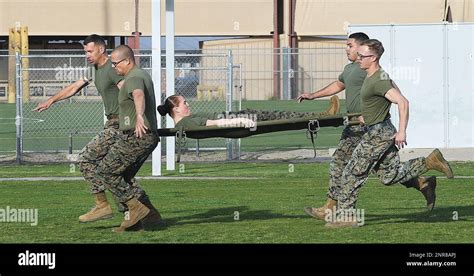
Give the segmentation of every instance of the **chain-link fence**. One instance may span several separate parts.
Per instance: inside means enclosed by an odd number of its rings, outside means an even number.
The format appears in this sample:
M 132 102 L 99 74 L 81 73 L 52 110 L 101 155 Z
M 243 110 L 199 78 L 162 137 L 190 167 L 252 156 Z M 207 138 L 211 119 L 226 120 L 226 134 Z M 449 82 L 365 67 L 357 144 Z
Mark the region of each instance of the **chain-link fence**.
M 232 72 L 232 58 L 228 51 L 195 51 L 189 52 L 184 55 L 176 54 L 175 71 L 175 93 L 184 96 L 187 100 L 193 113 L 202 112 L 212 112 L 235 111 L 235 98 L 233 94 L 232 82 L 231 78 Z M 232 148 L 235 142 L 228 139 L 218 138 L 210 138 L 212 139 L 194 140 L 188 140 L 182 150 L 195 151 L 198 156 L 200 151 L 213 150 L 229 150 L 229 157 L 234 156 Z M 162 91 L 165 91 L 166 76 L 162 74 Z M 165 126 L 165 118 L 162 118 L 162 126 Z M 165 139 L 161 139 L 164 141 L 163 146 L 165 146 Z
M 296 49 L 286 48 L 275 49 L 267 48 L 254 48 L 250 47 L 236 48 L 231 49 L 234 65 L 240 66 L 241 70 L 242 88 L 242 98 L 245 100 L 290 100 L 294 99 L 303 92 L 313 92 L 324 87 L 336 79 L 341 72 L 343 68 L 347 63 L 347 57 L 345 53 L 345 45 L 333 43 L 334 44 L 326 44 L 312 48 L 300 48 Z M 222 48 L 206 48 L 216 50 Z
M 175 93 L 186 97 L 193 112 L 219 112 L 230 110 L 235 111 L 247 108 L 269 110 L 287 110 L 303 112 L 316 112 L 325 110 L 327 102 L 297 105 L 294 99 L 303 92 L 313 92 L 336 80 L 346 62 L 343 45 L 310 49 L 208 49 L 178 52 L 175 57 Z M 21 73 L 17 75 L 21 83 L 19 91 L 28 95 L 21 106 L 22 123 L 21 136 L 23 155 L 28 161 L 51 161 L 51 156 L 61 155 L 62 159 L 70 153 L 76 153 L 102 128 L 104 121 L 102 101 L 93 83 L 69 99 L 54 104 L 49 110 L 39 113 L 32 111 L 38 103 L 44 101 L 62 89 L 91 71 L 86 61 L 82 51 L 31 51 L 29 56 L 20 57 Z M 285 150 L 299 148 L 311 148 L 302 130 L 261 135 L 240 140 L 216 138 L 197 140 L 189 139 L 183 150 L 199 156 L 200 152 L 208 150 L 227 150 L 227 155 L 222 155 L 223 159 L 236 158 L 249 152 L 256 152 L 271 149 Z M 1 104 L 0 123 L 3 127 L 0 131 L 0 155 L 16 151 L 16 131 L 15 120 L 17 107 L 13 104 L 7 104 L 8 70 L 7 65 L 9 56 L 0 54 L 0 77 L 0 100 Z M 140 67 L 151 73 L 152 62 L 151 51 L 142 50 L 136 53 Z M 336 146 L 341 131 L 328 131 L 328 137 L 317 145 L 321 148 Z M 163 67 L 161 93 L 163 102 L 166 94 L 166 75 Z M 161 60 L 162 67 L 166 65 L 164 53 Z M 161 147 L 166 147 L 166 139 L 162 139 Z M 165 118 L 162 118 L 162 127 L 165 127 Z M 275 68 L 275 61 L 280 65 Z M 26 60 L 28 67 L 24 66 Z
M 15 80 L 21 83 L 16 91 L 21 94 L 16 96 L 17 100 L 22 99 L 21 104 L 6 104 L 7 96 L 8 79 L 2 82 L 4 89 L 0 91 L 0 95 L 4 97 L 0 122 L 5 130 L 0 133 L 0 142 L 2 146 L 2 154 L 18 151 L 22 158 L 28 161 L 46 162 L 58 159 L 64 159 L 65 154 L 77 153 L 103 127 L 104 119 L 103 105 L 99 94 L 93 83 L 80 91 L 69 99 L 55 103 L 47 110 L 40 113 L 33 111 L 36 106 L 77 80 L 91 75 L 93 70 L 88 65 L 83 54 L 69 54 L 49 52 L 16 57 L 20 66 L 15 74 Z M 231 87 L 230 80 L 232 65 L 228 52 L 222 51 L 207 54 L 197 51 L 184 53 L 176 53 L 175 58 L 175 93 L 186 97 L 194 112 L 210 112 L 225 111 L 233 107 L 232 93 L 227 92 Z M 187 144 L 190 149 L 195 150 L 218 149 L 225 149 L 233 146 L 225 139 L 214 138 Z M 137 55 L 140 67 L 151 73 L 152 62 L 151 51 L 141 51 Z M 162 74 L 162 89 L 156 89 L 156 93 L 161 92 L 163 102 L 165 98 L 166 73 L 163 67 Z M 18 115 L 21 119 L 17 121 L 20 127 L 16 127 L 15 119 Z M 165 65 L 165 56 L 162 55 L 161 65 Z M 161 126 L 165 127 L 165 118 L 163 117 Z M 19 129 L 20 140 L 15 135 Z M 161 146 L 166 147 L 164 138 Z M 8 55 L 0 56 L 8 60 Z M 20 147 L 16 148 L 19 141 Z
M 13 58 L 13 62 L 15 57 L 16 56 L 9 56 L 7 51 L 0 51 L 0 157 L 5 156 L 8 154 L 14 154 L 16 149 L 15 128 L 15 112 L 16 108 L 14 104 L 2 104 L 7 102 L 8 94 L 8 76 L 9 78 L 8 69 L 9 59 Z M 13 81 L 16 74 L 13 71 Z
M 28 100 L 24 97 L 22 117 L 23 135 L 23 151 L 27 153 L 38 152 L 46 153 L 51 152 L 72 151 L 82 148 L 92 136 L 100 130 L 104 122 L 103 106 L 94 84 L 83 89 L 74 96 L 64 101 L 58 102 L 46 111 L 39 113 L 33 111 L 37 104 L 56 94 L 75 81 L 92 75 L 83 55 L 30 55 L 21 57 L 22 63 L 26 58 L 29 64 L 28 68 L 22 67 L 22 76 L 28 75 L 29 91 L 21 91 L 29 94 Z
M 312 48 L 303 48 L 295 49 L 283 48 L 279 49 L 263 48 L 231 48 L 234 66 L 239 68 L 234 71 L 234 77 L 238 78 L 234 83 L 242 100 L 241 109 L 251 109 L 275 111 L 314 112 L 322 112 L 327 108 L 328 100 L 305 102 L 298 104 L 295 100 L 299 95 L 305 92 L 314 92 L 326 86 L 337 79 L 342 70 L 347 63 L 347 58 L 344 44 L 326 44 Z M 240 152 L 243 158 L 247 159 L 260 156 L 272 151 L 286 151 L 296 149 L 311 149 L 312 145 L 304 130 L 288 131 L 252 136 L 238 141 Z M 326 128 L 321 131 L 316 142 L 316 148 L 323 149 L 335 147 L 338 143 L 341 132 L 341 128 Z M 346 112 L 343 100 L 341 112 Z M 339 97 L 344 99 L 343 92 Z

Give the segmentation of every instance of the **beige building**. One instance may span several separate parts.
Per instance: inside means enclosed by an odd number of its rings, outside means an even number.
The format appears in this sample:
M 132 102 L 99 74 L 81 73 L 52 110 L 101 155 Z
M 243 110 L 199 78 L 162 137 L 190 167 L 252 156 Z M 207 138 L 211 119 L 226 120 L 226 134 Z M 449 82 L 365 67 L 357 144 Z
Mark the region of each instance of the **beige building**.
M 440 22 L 447 19 L 457 22 L 474 22 L 474 0 L 377 0 L 218 0 L 175 0 L 175 28 L 177 36 L 218 36 L 239 37 L 239 39 L 227 39 L 202 43 L 202 49 L 232 49 L 234 64 L 242 65 L 242 98 L 264 100 L 274 97 L 291 98 L 302 92 L 311 92 L 323 87 L 336 78 L 346 63 L 343 40 L 334 40 L 333 36 L 345 37 L 348 24 L 425 23 Z M 135 18 L 135 0 L 93 0 L 75 1 L 39 0 L 35 1 L 3 0 L 0 4 L 0 49 L 8 50 L 8 38 L 9 28 L 20 26 L 27 26 L 30 39 L 30 48 L 40 48 L 48 46 L 43 42 L 54 39 L 76 41 L 77 44 L 62 44 L 61 47 L 80 48 L 77 41 L 88 34 L 95 33 L 108 37 L 110 46 L 114 46 L 114 37 L 121 37 L 124 44 L 124 37 L 130 36 L 137 26 L 143 36 L 151 36 L 151 0 L 140 0 L 138 18 Z M 165 1 L 162 1 L 162 36 L 165 29 Z M 283 53 L 287 48 L 298 48 L 295 52 L 288 54 Z M 276 59 L 273 53 L 276 47 L 282 52 Z M 0 75 L 6 72 L 5 62 L 0 69 Z M 205 65 L 207 61 L 203 59 L 200 64 Z M 273 32 L 280 34 L 274 37 Z
M 294 24 L 296 33 L 301 36 L 328 35 L 345 35 L 345 27 L 350 23 L 355 24 L 416 23 L 441 22 L 445 17 L 447 12 L 446 5 L 450 6 L 453 22 L 474 22 L 474 0 L 377 0 L 296 0 L 295 15 Z M 8 36 L 8 29 L 17 25 L 28 26 L 30 35 L 35 36 L 81 36 L 96 33 L 106 36 L 128 36 L 135 28 L 135 19 L 134 0 L 74 0 L 68 1 L 46 0 L 25 1 L 21 0 L 1 0 L 0 5 L 0 36 Z M 218 0 L 175 0 L 175 14 L 176 36 L 256 36 L 269 35 L 273 30 L 274 1 L 283 9 L 282 17 L 287 20 L 290 0 Z M 141 0 L 139 8 L 139 30 L 145 36 L 151 36 L 151 0 Z M 162 23 L 164 27 L 165 1 L 162 1 Z M 288 34 L 288 24 L 284 23 L 285 34 Z

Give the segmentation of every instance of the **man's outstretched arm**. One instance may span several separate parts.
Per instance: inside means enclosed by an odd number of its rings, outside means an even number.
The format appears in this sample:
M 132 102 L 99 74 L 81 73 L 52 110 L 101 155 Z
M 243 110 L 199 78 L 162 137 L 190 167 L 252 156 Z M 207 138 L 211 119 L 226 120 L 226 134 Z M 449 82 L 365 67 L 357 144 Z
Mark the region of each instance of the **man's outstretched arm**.
M 340 92 L 345 89 L 345 87 L 344 83 L 338 80 L 336 80 L 327 86 L 313 93 L 304 93 L 300 95 L 297 99 L 298 102 L 302 102 L 304 100 L 312 100 L 318 98 L 329 96 L 331 96 Z
M 32 110 L 35 111 L 41 112 L 47 109 L 53 104 L 58 101 L 66 99 L 72 96 L 78 92 L 84 87 L 88 85 L 90 81 L 84 78 L 75 82 L 61 90 L 58 93 L 51 97 L 47 100 L 43 102 L 38 104 L 36 108 Z

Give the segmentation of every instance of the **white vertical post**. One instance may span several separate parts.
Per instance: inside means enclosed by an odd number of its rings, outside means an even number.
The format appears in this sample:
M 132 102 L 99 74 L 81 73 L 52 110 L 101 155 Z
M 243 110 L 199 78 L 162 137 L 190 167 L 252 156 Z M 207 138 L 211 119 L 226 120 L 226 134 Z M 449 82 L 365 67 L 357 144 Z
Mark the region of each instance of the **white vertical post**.
M 155 92 L 155 98 L 156 106 L 161 105 L 161 93 L 162 95 L 161 86 L 161 0 L 152 0 L 152 76 L 154 84 Z M 161 176 L 161 142 L 155 149 L 152 154 L 152 176 Z M 156 110 L 157 116 L 157 127 L 161 129 L 161 116 Z
M 175 36 L 174 15 L 174 0 L 166 0 L 166 67 L 166 96 L 168 97 L 175 94 L 174 63 L 175 57 L 174 59 L 175 49 L 174 40 Z M 167 170 L 171 171 L 175 169 L 175 137 L 166 137 L 166 156 Z M 174 124 L 173 120 L 167 115 L 166 122 L 166 128 L 173 128 Z

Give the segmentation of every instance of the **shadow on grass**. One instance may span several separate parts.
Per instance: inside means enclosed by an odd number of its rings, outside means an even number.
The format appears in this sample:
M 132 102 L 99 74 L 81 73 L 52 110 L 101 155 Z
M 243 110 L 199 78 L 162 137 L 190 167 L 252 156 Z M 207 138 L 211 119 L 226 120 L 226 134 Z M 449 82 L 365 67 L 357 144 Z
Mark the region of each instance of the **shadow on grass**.
M 173 225 L 195 224 L 208 223 L 231 223 L 237 221 L 262 220 L 266 220 L 286 218 L 305 218 L 308 216 L 300 215 L 287 215 L 283 214 L 275 213 L 270 210 L 250 210 L 248 206 L 236 206 L 234 207 L 229 207 L 223 208 L 211 209 L 205 212 L 187 216 L 181 216 L 173 218 L 165 218 L 164 220 L 165 224 L 170 226 Z
M 296 219 L 301 218 L 309 218 L 305 215 L 288 215 L 276 213 L 269 210 L 249 210 L 249 206 L 234 206 L 236 207 L 231 207 L 211 209 L 205 212 L 192 215 L 167 218 L 165 213 L 162 221 L 163 223 L 159 225 L 148 227 L 146 231 L 160 231 L 172 226 L 179 225 L 211 223 L 232 223 L 236 221 L 269 220 L 273 219 L 290 218 Z M 95 226 L 90 229 L 109 229 L 111 226 Z M 119 225 L 114 226 L 118 227 Z
M 166 229 L 173 226 L 190 225 L 209 223 L 232 223 L 236 221 L 251 221 L 281 219 L 304 219 L 309 217 L 303 214 L 299 215 L 289 215 L 277 213 L 270 210 L 250 210 L 248 206 L 236 206 L 230 207 L 211 209 L 204 212 L 192 215 L 172 217 L 167 217 L 166 213 L 161 224 L 147 228 L 147 231 L 158 231 Z M 373 225 L 383 224 L 416 223 L 416 222 L 429 223 L 467 221 L 474 221 L 474 206 L 447 206 L 436 208 L 430 212 L 428 211 L 405 214 L 366 214 L 365 221 Z M 91 229 L 99 229 L 110 228 L 110 226 L 95 226 Z M 182 213 L 186 211 L 177 211 L 177 213 Z M 457 219 L 454 218 L 457 214 Z
M 431 212 L 429 211 L 420 212 L 405 214 L 370 214 L 366 216 L 365 220 L 371 222 L 376 222 L 375 224 L 403 223 L 423 222 L 424 223 L 450 222 L 465 221 L 474 221 L 474 205 L 470 206 L 455 206 L 435 207 Z M 394 219 L 397 221 L 389 221 Z

